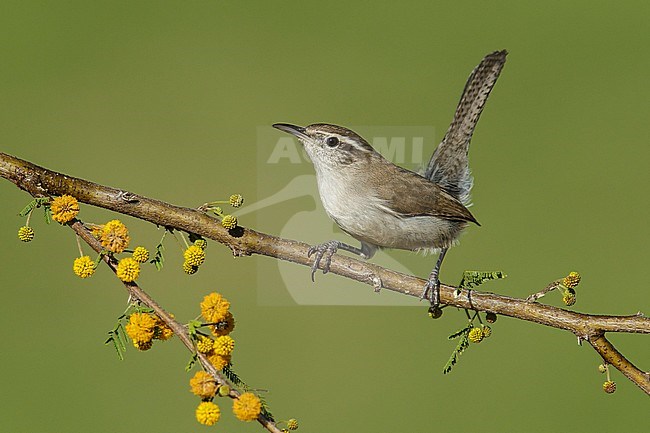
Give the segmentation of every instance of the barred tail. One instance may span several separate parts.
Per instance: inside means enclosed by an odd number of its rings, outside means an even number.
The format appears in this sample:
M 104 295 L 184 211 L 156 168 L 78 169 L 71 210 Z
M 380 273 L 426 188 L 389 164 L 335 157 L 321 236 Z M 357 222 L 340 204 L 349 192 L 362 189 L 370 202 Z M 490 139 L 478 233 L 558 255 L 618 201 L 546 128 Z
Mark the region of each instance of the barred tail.
M 486 56 L 470 75 L 464 89 L 451 124 L 445 136 L 435 151 L 428 165 L 424 177 L 438 184 L 450 194 L 466 205 L 470 203 L 470 193 L 473 183 L 473 179 L 470 172 L 468 161 L 469 144 L 476 125 L 490 93 L 498 78 L 505 64 L 507 51 L 503 50 L 494 52 Z

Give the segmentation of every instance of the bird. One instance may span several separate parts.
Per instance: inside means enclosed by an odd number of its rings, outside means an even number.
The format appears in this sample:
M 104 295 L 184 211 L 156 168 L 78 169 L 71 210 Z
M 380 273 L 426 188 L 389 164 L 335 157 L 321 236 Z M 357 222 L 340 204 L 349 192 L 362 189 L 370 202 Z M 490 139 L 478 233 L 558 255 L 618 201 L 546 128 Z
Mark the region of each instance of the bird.
M 304 127 L 286 123 L 276 123 L 272 127 L 293 135 L 301 142 L 315 169 L 319 194 L 326 213 L 343 231 L 360 242 L 360 248 L 334 240 L 310 247 L 308 257 L 314 256 L 311 272 L 312 281 L 321 264 L 324 273 L 328 273 L 332 256 L 340 249 L 370 260 L 379 248 L 388 248 L 439 253 L 438 259 L 424 286 L 421 299 L 429 299 L 433 310 L 439 309 L 440 268 L 448 249 L 456 244 L 462 231 L 471 224 L 481 225 L 469 210 L 473 182 L 468 159 L 469 146 L 474 130 L 487 100 L 505 64 L 507 51 L 501 50 L 488 54 L 471 73 L 466 83 L 452 121 L 443 139 L 437 147 L 423 173 L 417 173 L 393 164 L 376 151 L 362 136 L 347 128 L 329 123 L 314 123 Z

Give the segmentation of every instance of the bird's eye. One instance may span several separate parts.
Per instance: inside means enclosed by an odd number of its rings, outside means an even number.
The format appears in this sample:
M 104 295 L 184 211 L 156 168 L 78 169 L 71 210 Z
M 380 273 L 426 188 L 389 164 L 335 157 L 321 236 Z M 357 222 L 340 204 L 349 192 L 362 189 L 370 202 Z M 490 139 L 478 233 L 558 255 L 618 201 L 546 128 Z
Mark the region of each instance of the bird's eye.
M 332 136 L 331 136 L 326 139 L 326 144 L 330 147 L 334 147 L 338 145 L 339 145 L 339 141 L 338 137 Z

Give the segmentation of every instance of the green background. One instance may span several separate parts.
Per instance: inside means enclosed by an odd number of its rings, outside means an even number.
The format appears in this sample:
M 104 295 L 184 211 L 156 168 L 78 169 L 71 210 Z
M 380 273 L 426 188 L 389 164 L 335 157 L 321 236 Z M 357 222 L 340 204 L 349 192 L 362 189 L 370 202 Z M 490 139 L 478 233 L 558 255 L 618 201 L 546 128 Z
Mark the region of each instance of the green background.
M 649 117 L 647 2 L 583 1 L 346 2 L 120 1 L 72 1 L 44 2 L 3 0 L 0 10 L 0 150 L 52 169 L 188 207 L 240 192 L 249 204 L 264 198 L 257 185 L 257 129 L 278 122 L 310 123 L 323 121 L 347 125 L 433 125 L 442 138 L 470 69 L 488 52 L 508 48 L 508 62 L 478 126 L 470 154 L 475 181 L 473 210 L 483 227 L 471 227 L 443 265 L 442 280 L 455 284 L 464 269 L 504 269 L 510 277 L 484 289 L 522 298 L 573 269 L 583 274 L 575 310 L 593 313 L 628 314 L 650 310 L 647 282 Z M 227 248 L 211 243 L 206 264 L 193 278 L 180 273 L 181 252 L 171 238 L 167 244 L 167 266 L 161 274 L 147 268 L 140 284 L 182 321 L 195 317 L 201 297 L 215 289 L 227 295 L 237 318 L 235 367 L 252 386 L 270 390 L 266 397 L 278 419 L 299 418 L 302 432 L 443 432 L 648 431 L 648 397 L 614 371 L 619 390 L 613 395 L 602 393 L 597 354 L 567 333 L 501 317 L 490 340 L 469 350 L 451 375 L 440 374 L 454 344 L 445 337 L 464 324 L 464 313 L 447 310 L 442 321 L 431 321 L 420 307 L 263 306 L 257 301 L 261 283 L 282 285 L 271 259 L 259 257 L 233 259 Z M 187 354 L 176 340 L 158 345 L 145 354 L 129 350 L 123 363 L 102 342 L 127 304 L 125 292 L 105 268 L 89 280 L 78 280 L 70 270 L 77 247 L 71 231 L 35 218 L 36 239 L 29 245 L 18 242 L 15 231 L 24 223 L 15 215 L 30 198 L 8 182 L 1 182 L 0 335 L 2 340 L 0 430 L 16 432 L 67 431 L 71 432 L 202 431 L 192 415 L 198 400 L 188 392 Z M 611 334 L 614 344 L 642 368 L 650 368 L 648 337 Z M 136 243 L 153 247 L 161 234 L 150 225 L 124 217 Z M 234 421 L 229 402 L 223 402 L 219 431 L 259 431 L 259 427 Z M 295 266 L 305 277 L 304 291 L 325 291 L 340 278 L 321 275 L 310 285 L 306 268 Z M 429 272 L 433 259 L 396 251 L 420 276 Z M 115 217 L 110 213 L 83 205 L 80 218 L 98 223 Z M 260 227 L 265 214 L 241 217 L 244 226 Z M 287 218 L 303 205 L 294 201 L 287 207 Z M 365 285 L 355 286 L 369 297 L 377 296 Z M 543 300 L 559 306 L 558 295 Z M 270 269 L 268 280 L 257 275 Z

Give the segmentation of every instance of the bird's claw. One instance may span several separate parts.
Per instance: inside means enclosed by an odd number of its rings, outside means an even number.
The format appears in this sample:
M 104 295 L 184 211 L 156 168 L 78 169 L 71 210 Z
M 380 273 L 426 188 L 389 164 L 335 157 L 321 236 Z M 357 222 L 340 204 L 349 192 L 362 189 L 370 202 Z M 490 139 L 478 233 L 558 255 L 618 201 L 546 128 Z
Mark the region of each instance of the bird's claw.
M 339 241 L 330 241 L 310 247 L 307 254 L 309 258 L 314 254 L 314 261 L 311 267 L 311 278 L 313 283 L 315 280 L 315 274 L 319 268 L 322 260 L 325 259 L 322 269 L 324 274 L 328 273 L 331 263 L 332 256 L 337 252 L 339 245 Z
M 420 300 L 426 299 L 430 301 L 431 306 L 435 308 L 440 305 L 439 297 L 440 281 L 436 276 L 435 278 L 430 278 L 425 284 L 423 292 L 420 298 Z

